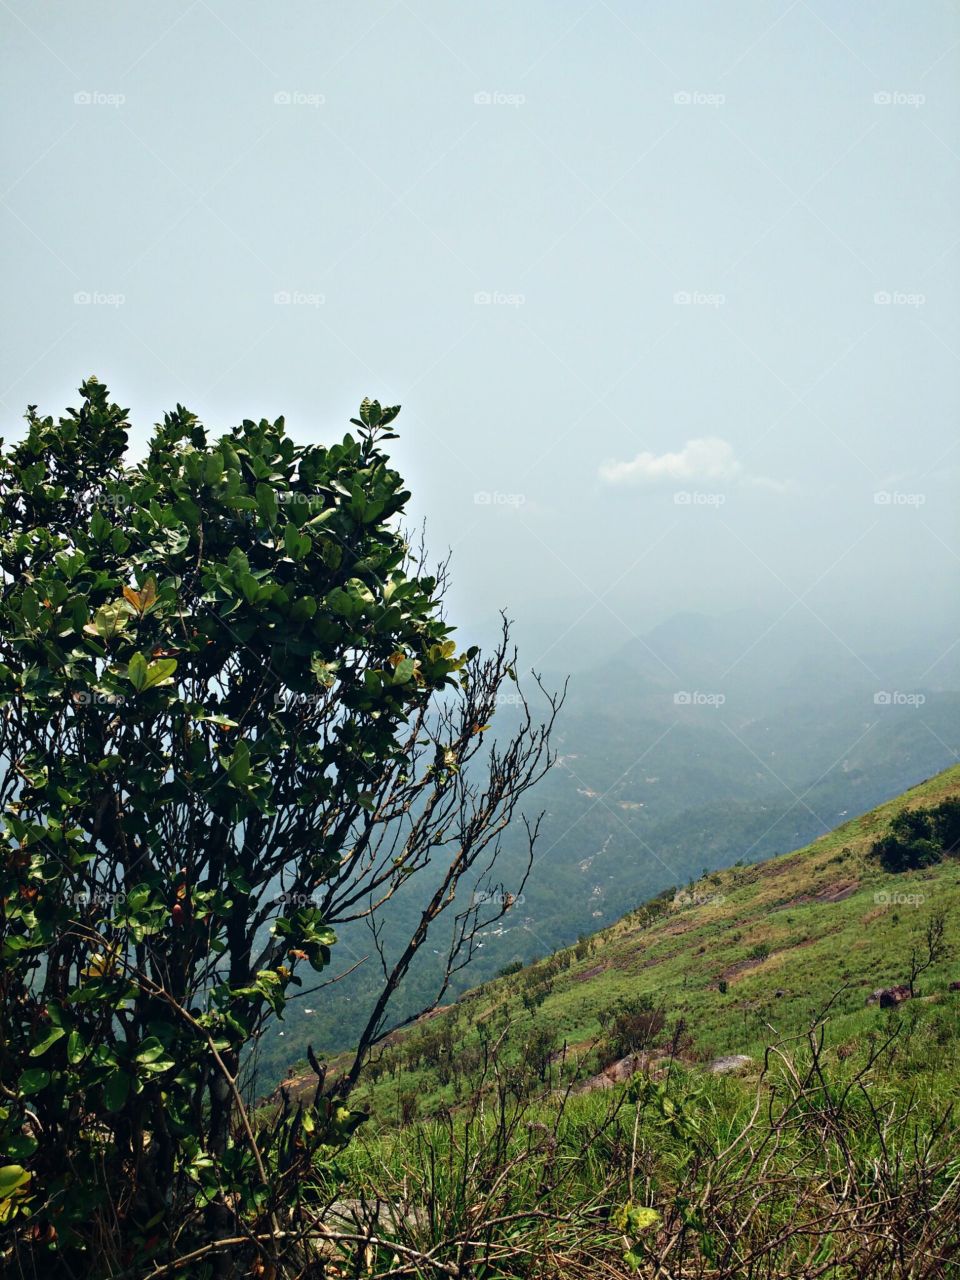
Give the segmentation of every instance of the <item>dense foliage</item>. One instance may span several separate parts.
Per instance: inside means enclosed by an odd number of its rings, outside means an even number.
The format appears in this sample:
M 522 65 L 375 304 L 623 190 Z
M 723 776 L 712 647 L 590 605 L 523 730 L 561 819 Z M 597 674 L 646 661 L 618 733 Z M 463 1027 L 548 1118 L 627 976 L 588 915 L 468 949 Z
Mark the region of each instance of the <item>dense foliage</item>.
M 150 1266 L 194 1252 L 198 1274 L 235 1274 L 226 1240 L 247 1236 L 246 1252 L 277 1262 L 285 1235 L 299 1228 L 299 1182 L 317 1153 L 343 1144 L 362 1117 L 343 1105 L 368 1049 L 386 1030 L 388 1004 L 437 916 L 453 902 L 460 877 L 488 869 L 517 799 L 545 765 L 545 733 L 526 724 L 502 751 L 483 743 L 500 685 L 514 674 L 505 643 L 489 658 L 459 651 L 442 613 L 443 573 L 427 573 L 396 525 L 409 496 L 382 449 L 398 410 L 364 400 L 353 433 L 331 447 L 295 445 L 279 421 L 248 421 L 216 440 L 181 406 L 156 428 L 142 462 L 128 460 L 126 413 L 90 378 L 81 405 L 56 421 L 30 409 L 26 436 L 0 455 L 0 947 L 2 982 L 0 1226 L 4 1256 L 26 1274 L 145 1274 Z M 380 948 L 381 989 L 369 1010 L 354 1069 L 285 1127 L 255 1137 L 242 1096 L 244 1052 L 307 978 L 328 970 L 338 922 L 368 918 L 433 858 L 439 862 L 406 943 L 391 955 Z M 502 914 L 503 893 L 458 914 L 448 951 L 447 980 L 480 922 Z M 470 785 L 464 767 L 479 754 L 487 783 Z
M 956 857 L 960 851 L 960 800 L 949 799 L 932 808 L 905 808 L 890 821 L 888 832 L 874 843 L 871 853 L 886 871 L 895 872 L 919 869 L 936 864 L 948 856 Z

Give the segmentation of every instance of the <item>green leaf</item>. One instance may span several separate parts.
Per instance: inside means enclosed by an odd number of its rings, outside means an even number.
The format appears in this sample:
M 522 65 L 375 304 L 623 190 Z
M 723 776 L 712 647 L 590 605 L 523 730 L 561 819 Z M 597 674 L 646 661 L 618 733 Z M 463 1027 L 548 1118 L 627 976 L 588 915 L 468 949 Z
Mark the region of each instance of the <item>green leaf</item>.
M 169 1070 L 177 1064 L 157 1037 L 152 1036 L 145 1039 L 135 1057 L 136 1064 L 143 1074 L 157 1074 Z
M 45 1038 L 39 1043 L 31 1048 L 29 1057 L 40 1057 L 54 1044 L 60 1040 L 66 1033 L 65 1029 L 61 1027 L 55 1026 L 49 1032 Z
M 125 1103 L 130 1087 L 130 1076 L 122 1070 L 110 1075 L 104 1085 L 104 1093 L 105 1105 L 109 1111 L 118 1111 Z
M 39 602 L 35 591 L 27 585 L 22 592 L 20 606 L 24 617 L 30 626 L 35 626 L 39 619 Z
M 306 526 L 318 526 L 324 524 L 336 514 L 337 508 L 332 505 L 307 521 Z
M 268 524 L 272 526 L 276 522 L 278 507 L 276 493 L 272 486 L 264 483 L 257 483 L 255 494 L 258 508 L 261 514 Z
M 82 1036 L 78 1030 L 74 1029 L 70 1034 L 67 1045 L 67 1058 L 70 1065 L 77 1065 L 85 1056 L 87 1047 Z
M 171 683 L 173 675 L 177 668 L 177 659 L 163 658 L 151 662 L 147 668 L 146 679 L 143 689 L 149 689 L 159 685 Z
M 320 654 L 314 653 L 311 658 L 310 664 L 311 670 L 320 685 L 326 688 L 333 687 L 339 663 L 325 661 Z
M 365 398 L 360 405 L 359 414 L 361 419 L 364 424 L 370 427 L 375 427 L 380 423 L 382 416 L 382 410 L 378 401 L 372 401 L 368 398 Z
M 101 606 L 95 613 L 92 622 L 85 625 L 84 630 L 87 634 L 95 634 L 106 640 L 112 639 L 124 629 L 130 620 L 131 612 L 126 600 L 121 600 Z
M 295 601 L 290 611 L 291 618 L 295 621 L 306 621 L 313 617 L 317 611 L 317 603 L 315 598 L 311 596 L 305 596 Z
M 312 545 L 312 540 L 308 534 L 300 532 L 295 524 L 286 524 L 284 531 L 284 548 L 286 553 L 292 560 L 299 561 L 306 556 Z
M 228 773 L 232 782 L 241 785 L 248 781 L 251 771 L 251 766 L 249 748 L 244 740 L 239 740 L 232 756 L 224 758 Z
M 217 484 L 222 478 L 224 471 L 224 461 L 223 456 L 219 453 L 212 453 L 207 458 L 204 470 L 204 479 L 206 484 L 211 485 Z
M 30 1180 L 30 1175 L 22 1166 L 15 1164 L 0 1166 L 0 1200 L 8 1200 L 22 1187 Z
M 127 677 L 138 692 L 143 690 L 146 683 L 148 663 L 144 655 L 138 652 L 133 655 L 128 664 L 127 671 Z
M 19 1159 L 27 1159 L 36 1153 L 39 1145 L 37 1139 L 30 1135 L 16 1134 L 6 1138 L 4 1143 L 6 1155 Z
M 19 1081 L 19 1089 L 21 1093 L 28 1095 L 38 1092 L 46 1087 L 50 1081 L 50 1072 L 42 1068 L 33 1068 L 25 1071 L 21 1074 Z
M 415 671 L 415 659 L 407 657 L 397 663 L 393 676 L 393 683 L 398 685 L 407 683 L 413 678 Z
M 164 1054 L 164 1047 L 161 1041 L 155 1036 L 149 1036 L 144 1039 L 139 1050 L 135 1056 L 135 1060 L 139 1063 L 151 1063 L 155 1061 Z

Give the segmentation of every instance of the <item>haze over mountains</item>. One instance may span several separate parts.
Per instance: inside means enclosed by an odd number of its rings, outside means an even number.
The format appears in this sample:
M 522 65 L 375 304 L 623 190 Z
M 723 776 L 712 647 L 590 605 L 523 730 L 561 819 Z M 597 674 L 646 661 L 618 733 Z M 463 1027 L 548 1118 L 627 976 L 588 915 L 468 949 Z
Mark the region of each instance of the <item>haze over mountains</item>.
M 757 611 L 738 611 L 724 615 L 678 614 L 585 671 L 573 674 L 555 738 L 557 764 L 527 800 L 527 811 L 546 810 L 536 859 L 520 900 L 499 925 L 488 932 L 456 991 L 474 986 L 508 963 L 544 955 L 614 921 L 640 902 L 671 885 L 681 885 L 708 869 L 755 861 L 796 848 L 960 759 L 960 658 L 947 639 L 854 649 L 814 620 L 768 617 Z M 308 1039 L 328 1050 L 349 1044 L 374 975 L 370 959 L 340 984 L 336 1017 L 292 1006 L 279 1041 L 264 1046 L 265 1060 L 296 1059 Z M 400 1013 L 414 1011 L 440 975 L 440 958 L 430 949 L 412 970 L 398 1006 Z M 360 928 L 342 934 L 337 950 L 342 967 L 372 953 L 369 936 Z M 512 828 L 505 834 L 504 886 L 513 890 L 521 873 L 520 834 Z M 397 895 L 385 931 L 386 945 L 416 911 L 416 899 Z M 490 732 L 506 734 L 520 712 L 508 693 Z M 545 673 L 547 688 L 563 683 L 560 674 Z

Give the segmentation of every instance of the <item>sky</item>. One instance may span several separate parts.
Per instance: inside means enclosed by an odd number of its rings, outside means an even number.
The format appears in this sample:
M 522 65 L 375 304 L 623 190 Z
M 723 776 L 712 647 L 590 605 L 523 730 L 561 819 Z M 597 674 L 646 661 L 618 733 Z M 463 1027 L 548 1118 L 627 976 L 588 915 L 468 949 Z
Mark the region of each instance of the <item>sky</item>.
M 171 0 L 163 5 L 3 1 L 3 324 L 0 363 L 2 435 L 15 437 L 28 402 L 54 414 L 75 401 L 80 379 L 94 372 L 131 411 L 136 448 L 165 410 L 183 402 L 215 430 L 281 412 L 298 441 L 333 441 L 365 395 L 403 406 L 395 455 L 437 556 L 452 552 L 451 615 L 468 639 L 489 637 L 500 607 L 515 618 L 524 664 L 564 670 L 588 666 L 679 611 L 752 610 L 816 623 L 849 647 L 912 635 L 944 648 L 957 633 L 960 352 L 960 5 L 938 1 L 860 5 L 820 0 L 494 2 Z

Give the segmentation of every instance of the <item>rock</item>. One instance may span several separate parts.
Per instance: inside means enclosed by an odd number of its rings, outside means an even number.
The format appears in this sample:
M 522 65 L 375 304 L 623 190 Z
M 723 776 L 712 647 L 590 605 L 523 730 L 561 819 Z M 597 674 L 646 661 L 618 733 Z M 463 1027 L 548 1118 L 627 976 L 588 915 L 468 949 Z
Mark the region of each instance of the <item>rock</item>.
M 867 998 L 866 1005 L 870 1005 L 877 1004 L 879 1001 L 884 989 L 880 988 L 881 989 L 875 989 Z
M 430 1222 L 426 1209 L 410 1206 L 406 1209 L 377 1200 L 364 1202 L 355 1198 L 333 1201 L 322 1213 L 321 1234 L 310 1239 L 307 1243 L 313 1257 L 343 1262 L 345 1254 L 336 1239 L 336 1235 L 385 1237 L 390 1239 L 424 1231 Z M 357 1242 L 347 1244 L 348 1253 L 356 1250 Z M 332 1233 L 331 1238 L 323 1239 L 324 1231 Z
M 327 1207 L 322 1216 L 324 1224 L 332 1230 L 358 1233 L 382 1231 L 396 1233 L 404 1227 L 416 1227 L 425 1225 L 427 1215 L 420 1209 L 410 1208 L 405 1211 L 399 1206 L 377 1200 L 364 1202 L 358 1199 L 343 1199 L 334 1201 Z
M 901 984 L 882 990 L 879 996 L 879 1004 L 881 1009 L 896 1007 L 901 1003 L 911 998 L 911 992 L 909 986 L 905 984 Z
M 738 1071 L 747 1066 L 753 1061 L 749 1055 L 729 1055 L 717 1058 L 710 1063 L 707 1070 L 714 1074 L 725 1074 Z
M 635 1074 L 643 1073 L 654 1079 L 660 1078 L 669 1067 L 672 1060 L 655 1051 L 642 1051 L 617 1060 L 605 1067 L 603 1071 L 585 1081 L 576 1087 L 575 1092 L 580 1093 L 611 1089 L 632 1079 Z

